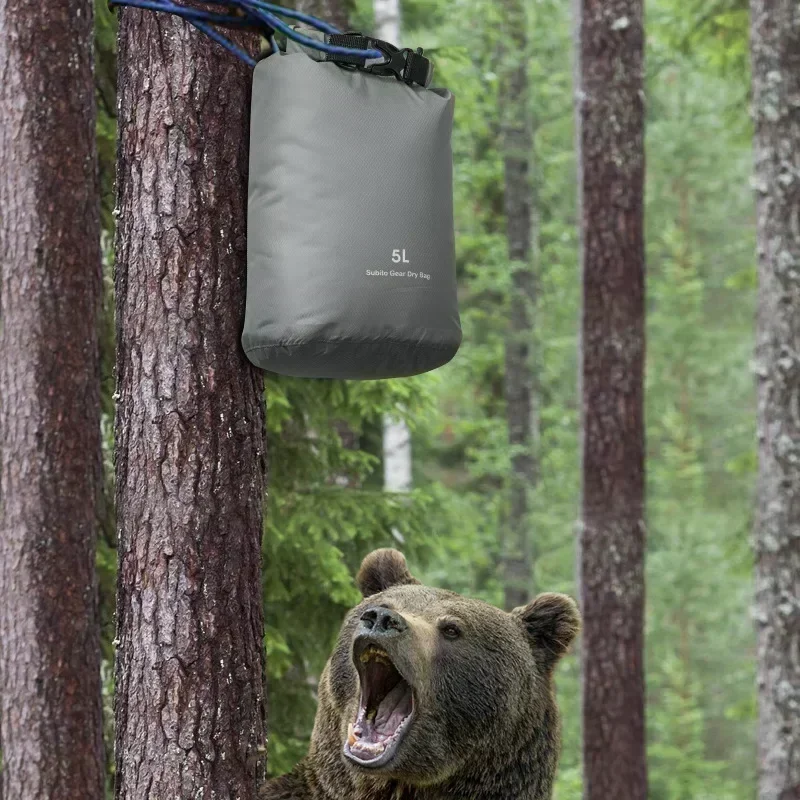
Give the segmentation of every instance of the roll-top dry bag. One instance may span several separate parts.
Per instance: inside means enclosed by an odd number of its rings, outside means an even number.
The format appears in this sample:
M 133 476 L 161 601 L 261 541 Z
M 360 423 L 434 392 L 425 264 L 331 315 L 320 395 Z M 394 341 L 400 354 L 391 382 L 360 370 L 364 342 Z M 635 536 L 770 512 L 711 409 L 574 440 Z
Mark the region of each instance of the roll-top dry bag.
M 260 368 L 277 373 L 302 377 L 369 379 L 408 376 L 437 368 L 454 357 L 461 340 L 455 277 L 451 136 L 454 101 L 452 93 L 314 59 L 300 47 L 261 60 L 253 71 L 248 206 L 247 297 L 242 344 L 249 359 Z

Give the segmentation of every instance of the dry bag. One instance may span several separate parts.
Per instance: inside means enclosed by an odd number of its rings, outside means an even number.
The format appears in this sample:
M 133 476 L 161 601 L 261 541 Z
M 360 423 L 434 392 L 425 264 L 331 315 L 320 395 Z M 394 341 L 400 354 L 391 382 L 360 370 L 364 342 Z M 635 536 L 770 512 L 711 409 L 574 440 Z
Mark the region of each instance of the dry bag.
M 315 59 L 304 48 L 292 47 L 260 61 L 253 72 L 248 207 L 247 295 L 242 345 L 251 362 L 266 370 L 287 375 L 324 378 L 373 379 L 413 375 L 439 367 L 454 357 L 461 340 L 455 278 L 451 136 L 454 100 L 452 93 Z

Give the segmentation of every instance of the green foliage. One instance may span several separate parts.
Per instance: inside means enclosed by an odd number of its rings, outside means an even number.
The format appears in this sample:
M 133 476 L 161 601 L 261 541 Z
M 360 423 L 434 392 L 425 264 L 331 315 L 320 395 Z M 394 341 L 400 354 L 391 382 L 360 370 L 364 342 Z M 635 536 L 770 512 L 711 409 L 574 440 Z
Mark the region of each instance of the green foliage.
M 752 379 L 749 371 L 755 284 L 752 198 L 749 189 L 750 154 L 746 96 L 746 21 L 741 15 L 742 4 L 682 4 L 661 0 L 649 9 L 648 142 L 648 354 L 647 417 L 648 451 L 648 704 L 651 793 L 654 798 L 746 798 L 754 792 L 754 670 L 749 605 L 751 589 L 748 535 L 755 465 Z M 425 574 L 441 584 L 500 602 L 497 562 L 503 507 L 501 499 L 509 456 L 502 410 L 503 339 L 510 282 L 503 235 L 502 172 L 497 145 L 498 88 L 485 24 L 494 9 L 478 0 L 456 4 L 449 21 L 435 32 L 437 42 L 459 42 L 463 49 L 444 46 L 437 60 L 438 76 L 458 97 L 455 143 L 459 262 L 465 343 L 455 362 L 442 370 L 438 390 L 440 419 L 429 424 L 416 450 L 428 479 L 442 482 L 471 523 L 454 527 Z M 579 500 L 577 376 L 577 330 L 580 295 L 575 212 L 575 155 L 572 130 L 571 21 L 568 7 L 545 1 L 529 2 L 532 115 L 535 124 L 534 185 L 539 221 L 539 294 L 537 306 L 541 478 L 530 519 L 537 555 L 535 587 L 574 591 L 573 531 Z M 564 719 L 564 748 L 557 798 L 581 797 L 578 668 L 573 657 L 560 666 L 558 688 Z
M 383 493 L 376 432 L 384 412 L 404 417 L 412 424 L 429 413 L 432 376 L 404 381 L 354 382 L 303 380 L 270 376 L 266 388 L 270 477 L 264 541 L 264 602 L 270 697 L 270 770 L 274 775 L 286 771 L 304 755 L 314 715 L 316 685 L 346 611 L 359 600 L 352 578 L 363 556 L 373 548 L 401 544 L 411 556 L 424 556 L 432 496 L 422 491 L 401 495 Z
M 754 400 L 749 364 L 755 301 L 752 283 L 736 277 L 754 272 L 753 209 L 747 186 L 750 167 L 750 149 L 739 143 L 738 132 L 724 125 L 724 110 L 734 101 L 739 89 L 714 73 L 699 73 L 695 59 L 678 56 L 672 65 L 650 79 L 652 103 L 648 137 L 650 152 L 667 156 L 650 165 L 648 245 L 650 312 L 648 316 L 648 586 L 648 681 L 651 793 L 655 799 L 752 797 L 754 782 L 754 750 L 752 630 L 748 613 L 751 569 L 748 539 L 754 470 Z
M 694 800 L 699 797 L 715 800 L 734 800 L 743 796 L 735 781 L 725 777 L 726 763 L 709 758 L 705 742 L 706 728 L 705 714 L 698 700 L 699 687 L 695 686 L 682 659 L 671 654 L 659 667 L 658 705 L 659 713 L 650 725 L 652 742 L 647 752 L 651 771 L 649 796 L 671 800 Z
M 114 791 L 114 716 L 113 712 L 115 612 L 117 556 L 116 549 L 114 493 L 114 444 L 115 384 L 114 371 L 115 349 L 113 251 L 114 219 L 113 215 L 116 142 L 116 17 L 104 0 L 95 1 L 95 30 L 94 45 L 97 116 L 96 124 L 101 213 L 104 297 L 100 320 L 101 417 L 102 437 L 103 476 L 96 564 L 98 576 L 101 636 L 103 708 L 103 735 L 107 769 L 106 782 L 106 796 L 112 799 Z
M 709 68 L 721 71 L 734 82 L 741 81 L 740 88 L 745 90 L 749 69 L 748 48 L 749 17 L 747 0 L 661 0 L 648 10 L 648 28 L 651 38 L 651 50 L 658 63 L 689 57 L 698 68 Z
M 101 207 L 103 226 L 108 231 L 113 230 L 114 185 L 116 141 L 116 16 L 105 0 L 96 0 L 94 7 L 95 15 L 95 93 L 98 111 L 97 116 L 97 143 L 99 158 L 99 173 L 101 197 Z

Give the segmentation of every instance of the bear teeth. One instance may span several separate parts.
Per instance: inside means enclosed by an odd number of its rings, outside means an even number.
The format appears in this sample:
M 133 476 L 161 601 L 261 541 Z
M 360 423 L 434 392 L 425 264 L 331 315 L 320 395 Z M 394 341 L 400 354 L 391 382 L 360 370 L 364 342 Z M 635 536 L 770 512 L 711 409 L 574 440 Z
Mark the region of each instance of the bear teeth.
M 370 743 L 362 741 L 358 743 L 358 751 L 365 752 L 378 755 L 386 749 L 386 743 Z
M 369 646 L 361 655 L 359 660 L 363 663 L 368 663 L 372 661 L 376 661 L 387 666 L 392 666 L 392 663 L 384 651 L 374 646 Z

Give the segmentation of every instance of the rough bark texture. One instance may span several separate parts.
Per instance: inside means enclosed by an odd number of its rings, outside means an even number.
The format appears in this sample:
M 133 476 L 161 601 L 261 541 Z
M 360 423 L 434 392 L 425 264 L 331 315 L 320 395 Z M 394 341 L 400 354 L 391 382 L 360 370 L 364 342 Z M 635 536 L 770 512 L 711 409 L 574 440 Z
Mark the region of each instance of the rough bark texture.
M 643 643 L 644 611 L 644 438 L 643 415 L 644 315 L 643 180 L 644 167 L 643 16 L 642 0 L 577 0 L 578 93 L 577 101 L 583 285 L 581 349 L 582 441 L 582 515 L 579 546 L 580 593 L 583 618 L 582 677 L 585 796 L 588 800 L 645 800 L 647 793 L 645 746 Z
M 504 65 L 501 117 L 505 183 L 504 196 L 508 249 L 512 278 L 509 321 L 505 345 L 504 388 L 511 468 L 509 479 L 509 509 L 504 541 L 504 604 L 509 610 L 527 603 L 533 595 L 533 541 L 530 526 L 530 494 L 537 477 L 537 465 L 534 452 L 534 431 L 536 427 L 535 386 L 533 363 L 534 330 L 533 323 L 536 280 L 532 245 L 533 223 L 533 204 L 530 161 L 534 150 L 527 70 L 528 45 L 525 8 L 521 0 L 503 0 Z
M 144 800 L 150 798 L 254 799 L 264 771 L 265 719 L 263 630 L 260 571 L 264 469 L 263 376 L 246 362 L 239 341 L 243 316 L 249 71 L 238 60 L 181 21 L 128 8 L 121 13 L 119 40 L 119 123 L 117 267 L 117 514 L 119 539 L 117 693 L 117 798 Z
M 0 671 L 1 725 L 4 763 L 0 787 L 7 800 L 99 799 L 104 794 L 97 589 L 94 567 L 98 494 L 101 476 L 98 319 L 101 299 L 101 265 L 92 48 L 93 38 L 93 0 L 72 0 L 44 5 L 26 0 L 0 0 L 0 320 Z
M 800 422 L 797 405 L 800 394 L 800 6 L 796 0 L 751 0 L 756 179 L 758 202 L 759 306 L 757 340 L 759 468 L 758 507 L 754 538 L 756 561 L 756 621 L 758 637 L 759 746 L 760 800 L 798 800 L 800 796 Z

